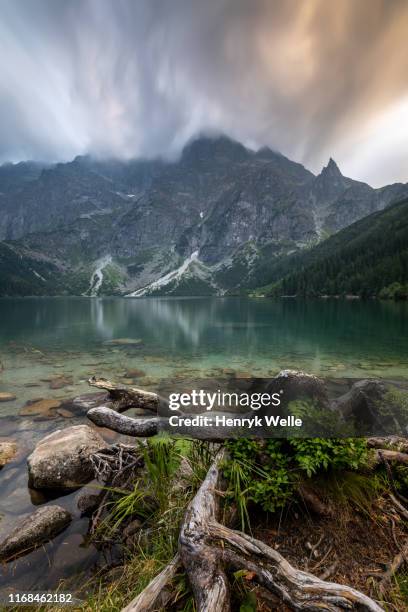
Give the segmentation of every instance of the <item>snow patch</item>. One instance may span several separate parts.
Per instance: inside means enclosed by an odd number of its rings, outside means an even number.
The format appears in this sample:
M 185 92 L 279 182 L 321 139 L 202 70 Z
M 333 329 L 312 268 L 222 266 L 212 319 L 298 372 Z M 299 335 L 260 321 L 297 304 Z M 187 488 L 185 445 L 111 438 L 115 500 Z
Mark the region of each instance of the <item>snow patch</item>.
M 143 288 L 135 291 L 127 295 L 126 297 L 141 297 L 148 294 L 150 291 L 162 288 L 163 287 L 174 281 L 180 280 L 189 267 L 193 262 L 198 260 L 199 251 L 195 251 L 185 260 L 179 268 L 168 273 L 162 277 Z
M 38 278 L 44 282 L 47 282 L 46 279 L 35 270 L 32 270 L 33 274 Z
M 91 277 L 90 284 L 88 291 L 83 294 L 87 296 L 94 297 L 98 296 L 99 291 L 103 281 L 103 272 L 104 268 L 112 262 L 112 255 L 106 255 L 95 262 L 96 268 Z

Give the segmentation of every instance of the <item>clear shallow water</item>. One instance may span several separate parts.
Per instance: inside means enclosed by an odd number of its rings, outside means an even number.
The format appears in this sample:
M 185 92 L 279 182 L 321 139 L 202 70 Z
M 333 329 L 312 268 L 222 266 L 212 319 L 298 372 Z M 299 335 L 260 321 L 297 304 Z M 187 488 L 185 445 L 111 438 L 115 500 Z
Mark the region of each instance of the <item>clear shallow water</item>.
M 86 421 L 85 417 L 65 418 L 54 413 L 52 418 L 19 415 L 26 402 L 42 398 L 66 399 L 91 391 L 86 380 L 94 374 L 116 380 L 130 380 L 126 370 L 140 370 L 132 376 L 138 386 L 153 390 L 162 384 L 222 374 L 222 370 L 261 377 L 273 376 L 282 368 L 300 369 L 326 377 L 341 379 L 375 376 L 387 379 L 408 379 L 408 304 L 327 300 L 306 301 L 235 298 L 153 299 L 24 298 L 0 300 L 0 392 L 12 392 L 16 400 L 0 404 L 0 440 L 15 439 L 19 446 L 19 462 L 10 464 L 0 471 L 0 538 L 10 531 L 20 515 L 31 511 L 46 500 L 27 490 L 26 457 L 39 439 L 55 429 Z M 78 518 L 75 499 L 75 492 L 56 501 L 73 511 L 77 518 L 67 531 L 41 549 L 0 570 L 0 589 L 12 586 L 23 589 L 33 585 L 52 589 L 62 576 L 69 577 L 94 563 L 98 555 L 94 548 L 82 546 L 87 521 Z M 52 388 L 52 380 L 62 375 L 70 381 L 59 389 Z M 113 339 L 129 339 L 123 344 L 109 344 Z M 129 340 L 141 340 L 140 344 L 129 344 Z
M 150 299 L 25 298 L 0 300 L 0 358 L 3 368 L 0 378 L 0 391 L 10 391 L 18 397 L 16 401 L 0 405 L 0 413 L 13 413 L 27 400 L 39 395 L 43 397 L 62 397 L 89 390 L 85 381 L 93 373 L 119 379 L 130 368 L 142 369 L 146 375 L 144 383 L 153 387 L 163 378 L 210 375 L 218 368 L 230 368 L 262 376 L 272 375 L 282 368 L 297 368 L 318 374 L 343 377 L 383 376 L 387 378 L 406 377 L 408 372 L 408 304 L 328 300 L 305 301 L 234 298 Z M 60 390 L 50 390 L 45 379 L 64 373 L 72 378 L 72 384 Z M 115 338 L 142 339 L 141 346 L 112 346 L 106 343 Z M 37 388 L 24 385 L 39 384 Z

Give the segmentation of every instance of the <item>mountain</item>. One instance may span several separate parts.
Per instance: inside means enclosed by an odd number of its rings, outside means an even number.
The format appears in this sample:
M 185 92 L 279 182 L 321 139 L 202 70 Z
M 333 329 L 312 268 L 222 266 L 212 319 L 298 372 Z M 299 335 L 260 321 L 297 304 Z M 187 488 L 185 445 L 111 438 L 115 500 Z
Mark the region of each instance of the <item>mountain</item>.
M 168 293 L 181 295 L 238 293 L 269 281 L 271 265 L 286 255 L 305 249 L 373 211 L 382 210 L 397 198 L 408 194 L 408 185 L 398 184 L 378 189 L 343 176 L 332 159 L 317 177 L 299 164 L 268 148 L 253 151 L 222 135 L 216 138 L 201 137 L 186 145 L 178 161 L 152 160 L 96 160 L 87 156 L 77 157 L 71 162 L 47 166 L 28 163 L 0 166 L 0 239 L 1 243 L 0 294 L 14 294 L 16 285 L 36 294 L 118 294 L 140 296 Z M 50 265 L 48 283 L 27 270 L 36 270 L 44 279 L 48 277 L 36 269 L 40 265 Z
M 269 272 L 277 281 L 257 291 L 257 294 L 281 296 L 329 296 L 347 294 L 359 295 L 365 297 L 377 296 L 396 298 L 408 298 L 408 199 L 406 198 L 349 226 L 308 251 L 295 254 L 275 264 Z

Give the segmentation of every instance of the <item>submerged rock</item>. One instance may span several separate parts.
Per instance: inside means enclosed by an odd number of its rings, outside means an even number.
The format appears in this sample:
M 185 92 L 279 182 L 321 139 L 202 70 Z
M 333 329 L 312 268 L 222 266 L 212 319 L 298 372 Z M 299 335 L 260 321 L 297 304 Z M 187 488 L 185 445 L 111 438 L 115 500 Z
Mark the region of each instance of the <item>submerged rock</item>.
M 5 402 L 12 401 L 16 400 L 16 396 L 14 394 L 7 392 L 0 392 L 0 402 Z
M 126 372 L 126 378 L 141 378 L 146 376 L 146 372 L 142 370 L 138 369 L 127 369 Z
M 55 416 L 55 410 L 60 407 L 61 403 L 59 400 L 51 399 L 41 399 L 30 402 L 18 413 L 22 416 L 40 415 L 46 417 L 51 417 Z
M 72 385 L 73 381 L 73 377 L 71 376 L 67 376 L 63 375 L 54 378 L 51 380 L 49 385 L 50 389 L 56 390 L 59 389 Z
M 127 338 L 119 338 L 117 339 L 113 339 L 105 342 L 104 344 L 106 344 L 112 346 L 135 346 L 143 344 L 143 340 L 141 339 Z
M 76 425 L 63 430 L 58 430 L 42 439 L 28 458 L 29 486 L 38 489 L 46 488 L 50 489 L 59 488 L 77 488 L 91 480 L 94 475 L 90 455 L 105 447 L 106 443 L 96 431 L 87 425 Z
M 0 468 L 2 468 L 13 459 L 17 452 L 17 444 L 13 441 L 7 441 L 3 442 L 0 442 Z
M 68 526 L 72 518 L 70 513 L 61 507 L 56 505 L 43 506 L 25 518 L 21 520 L 9 535 L 0 543 L 0 560 L 7 561 L 27 553 L 45 542 L 50 540 Z

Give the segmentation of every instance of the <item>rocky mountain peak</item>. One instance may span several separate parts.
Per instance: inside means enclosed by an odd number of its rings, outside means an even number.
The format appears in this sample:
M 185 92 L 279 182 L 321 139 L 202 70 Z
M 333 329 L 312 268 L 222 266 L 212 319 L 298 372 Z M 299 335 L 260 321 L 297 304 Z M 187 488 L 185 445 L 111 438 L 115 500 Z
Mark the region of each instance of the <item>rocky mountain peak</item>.
M 343 176 L 337 164 L 333 159 L 331 156 L 328 163 L 323 169 L 321 173 L 322 174 L 327 175 L 333 177 L 337 177 L 335 176 L 341 177 Z
M 214 161 L 223 162 L 221 161 L 237 162 L 246 160 L 250 155 L 249 151 L 241 144 L 224 135 L 217 136 L 202 136 L 192 141 L 184 147 L 182 154 L 182 162 L 194 165 L 210 161 Z

